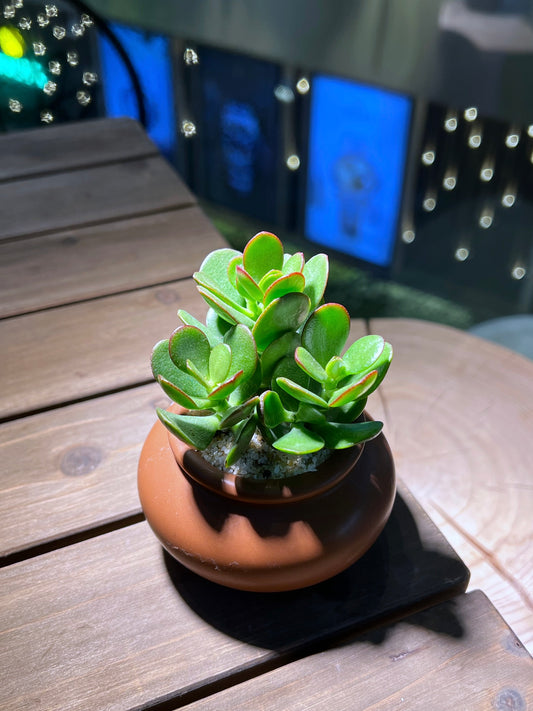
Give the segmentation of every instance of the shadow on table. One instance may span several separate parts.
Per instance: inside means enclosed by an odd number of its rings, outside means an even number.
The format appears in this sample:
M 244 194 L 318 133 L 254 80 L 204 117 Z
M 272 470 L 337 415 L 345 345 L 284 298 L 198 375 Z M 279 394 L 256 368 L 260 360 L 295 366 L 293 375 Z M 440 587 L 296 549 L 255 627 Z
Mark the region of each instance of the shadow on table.
M 464 591 L 468 582 L 469 572 L 407 491 L 404 497 L 398 493 L 389 522 L 373 547 L 357 562 L 344 572 L 327 581 L 301 590 L 281 593 L 259 593 L 238 591 L 210 582 L 191 572 L 164 551 L 165 566 L 176 590 L 191 609 L 213 627 L 232 637 L 250 644 L 279 651 L 317 640 L 333 639 L 348 632 L 366 630 L 384 622 L 388 622 Z M 452 607 L 445 605 L 442 619 L 421 614 L 416 617 L 416 623 L 458 638 L 464 630 Z M 376 643 L 383 641 L 387 631 L 379 629 L 373 631 L 369 639 Z

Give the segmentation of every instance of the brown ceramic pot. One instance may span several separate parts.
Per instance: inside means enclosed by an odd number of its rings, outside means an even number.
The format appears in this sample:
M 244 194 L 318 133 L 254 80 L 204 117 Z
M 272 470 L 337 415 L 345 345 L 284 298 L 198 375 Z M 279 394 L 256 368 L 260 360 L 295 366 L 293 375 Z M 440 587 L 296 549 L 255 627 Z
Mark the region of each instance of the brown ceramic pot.
M 146 440 L 139 461 L 138 486 L 142 508 L 151 527 L 167 551 L 190 570 L 212 581 L 241 590 L 269 592 L 290 590 L 308 586 L 327 579 L 349 567 L 367 551 L 381 532 L 390 514 L 395 494 L 394 466 L 389 448 L 383 435 L 365 444 L 335 452 L 315 471 L 284 479 L 257 481 L 225 473 L 207 464 L 200 455 L 168 432 L 161 423 L 157 421 Z

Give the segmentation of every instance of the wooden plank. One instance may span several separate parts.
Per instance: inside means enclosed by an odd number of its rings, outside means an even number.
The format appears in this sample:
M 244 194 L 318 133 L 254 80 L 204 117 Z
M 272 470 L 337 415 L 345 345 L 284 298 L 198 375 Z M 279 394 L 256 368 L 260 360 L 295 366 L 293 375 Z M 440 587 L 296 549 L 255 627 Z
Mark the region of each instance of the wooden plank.
M 157 148 L 147 136 L 138 122 L 128 118 L 107 119 L 105 118 L 31 129 L 20 132 L 13 132 L 0 136 L 0 154 L 2 158 L 0 165 L 0 181 L 9 180 L 46 173 L 68 170 L 102 163 L 158 154 Z
M 147 382 L 151 379 L 150 356 L 154 343 L 169 335 L 180 323 L 176 314 L 181 307 L 199 318 L 204 318 L 207 307 L 198 293 L 191 278 L 169 284 L 61 307 L 0 321 L 0 341 L 4 345 L 0 354 L 0 418 L 12 417 L 78 399 Z
M 448 711 L 453 708 L 484 711 L 488 709 L 528 709 L 533 703 L 533 660 L 484 595 L 478 591 L 439 605 L 411 617 L 393 626 L 364 635 L 344 645 L 298 661 L 188 706 L 189 711 L 232 711 L 245 710 L 292 711 L 315 708 L 333 711 L 388 711 L 399 708 L 415 711 Z
M 189 276 L 198 269 L 205 255 L 213 250 L 227 245 L 197 206 L 138 218 L 123 220 L 31 238 L 0 243 L 0 316 L 10 316 L 90 298 L 170 281 Z
M 192 195 L 168 164 L 161 157 L 151 157 L 94 167 L 78 171 L 56 173 L 46 176 L 0 183 L 0 239 L 27 236 L 133 216 L 189 205 L 195 201 Z
M 383 408 L 380 412 L 379 399 L 374 402 L 375 415 L 384 417 L 385 429 L 393 450 L 399 474 L 471 569 L 473 586 L 484 590 L 529 650 L 533 652 L 533 527 L 530 520 L 533 507 L 533 485 L 531 476 L 533 417 L 533 362 L 504 348 L 451 328 L 420 321 L 384 319 L 371 322 L 372 330 L 385 336 L 396 348 L 393 364 L 381 388 Z
M 466 586 L 466 570 L 408 492 L 402 489 L 386 528 L 370 552 L 347 571 L 332 580 L 301 591 L 279 594 L 260 594 L 235 591 L 204 581 L 164 555 L 146 523 L 135 524 L 1 569 L 0 592 L 0 706 L 5 711 L 29 707 L 49 711 L 69 709 L 134 709 L 173 699 L 181 705 L 208 684 L 236 681 L 259 665 L 278 665 L 286 661 L 286 653 L 319 638 L 371 625 L 378 619 L 399 614 L 427 603 L 436 596 L 450 596 Z
M 142 445 L 150 428 L 156 420 L 155 407 L 169 403 L 156 382 L 149 385 L 81 403 L 0 425 L 0 450 L 2 454 L 2 476 L 0 480 L 0 516 L 2 523 L 0 534 L 0 558 L 141 513 L 136 486 L 137 463 Z

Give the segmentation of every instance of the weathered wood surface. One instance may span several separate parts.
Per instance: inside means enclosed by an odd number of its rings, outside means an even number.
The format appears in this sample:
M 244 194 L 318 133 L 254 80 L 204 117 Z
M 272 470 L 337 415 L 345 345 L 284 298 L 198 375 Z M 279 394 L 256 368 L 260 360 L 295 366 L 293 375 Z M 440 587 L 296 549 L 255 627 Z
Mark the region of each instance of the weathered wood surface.
M 168 403 L 157 382 L 14 421 L 0 425 L 0 451 L 2 455 L 2 475 L 0 479 L 0 558 L 135 515 L 140 514 L 136 483 L 137 464 L 143 442 L 156 419 L 155 408 Z
M 47 310 L 0 321 L 0 340 L 3 346 L 0 356 L 0 418 L 12 417 L 74 400 L 144 383 L 151 379 L 150 356 L 154 343 L 169 335 L 180 323 L 176 313 L 181 307 L 199 318 L 204 318 L 207 307 L 194 287 L 192 278 L 165 285 L 148 288 Z
M 96 166 L 81 170 L 57 172 L 43 176 L 0 183 L 0 239 L 18 238 L 112 220 L 137 216 L 189 205 L 195 202 L 194 198 L 167 163 L 157 156 Z
M 193 275 L 208 252 L 227 245 L 198 208 L 190 207 L 132 219 L 126 219 L 25 239 L 0 243 L 0 317 L 5 317 L 174 280 Z
M 138 122 L 128 118 L 112 120 L 99 119 L 62 124 L 47 127 L 26 130 L 18 137 L 10 133 L 0 136 L 0 181 L 11 181 L 26 177 L 106 163 L 125 161 L 150 155 L 159 155 L 157 147 L 147 136 Z
M 524 710 L 533 706 L 533 660 L 484 595 L 477 591 L 412 616 L 390 627 L 379 629 L 321 653 L 308 657 L 199 701 L 187 707 L 191 711 L 268 711 L 292 711 L 315 708 L 331 711 L 371 711 L 401 709 L 412 711 L 449 711 L 453 709 L 476 711 L 516 709 Z
M 132 525 L 3 568 L 0 573 L 0 707 L 6 711 L 30 707 L 47 711 L 71 709 L 131 709 L 152 705 L 164 699 L 175 698 L 177 704 L 209 692 L 209 685 L 221 679 L 233 683 L 254 666 L 284 664 L 287 652 L 318 638 L 364 628 L 385 617 L 401 615 L 434 599 L 454 595 L 466 587 L 467 571 L 440 534 L 403 486 L 386 529 L 368 554 L 346 572 L 325 583 L 301 591 L 265 595 L 228 590 L 197 577 L 165 555 L 146 523 Z
M 371 331 L 384 335 L 394 346 L 395 354 L 389 374 L 380 389 L 380 397 L 372 397 L 372 413 L 385 419 L 385 431 L 393 451 L 398 473 L 471 569 L 471 587 L 483 589 L 529 650 L 533 648 L 533 363 L 509 350 L 447 327 L 420 321 L 378 319 L 370 323 Z

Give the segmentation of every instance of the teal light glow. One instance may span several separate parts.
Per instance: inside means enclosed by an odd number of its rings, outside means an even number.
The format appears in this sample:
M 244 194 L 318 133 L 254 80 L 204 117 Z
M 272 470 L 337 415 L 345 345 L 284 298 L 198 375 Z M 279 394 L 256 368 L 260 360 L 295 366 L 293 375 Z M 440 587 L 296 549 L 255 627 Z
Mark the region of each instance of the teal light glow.
M 12 57 L 0 52 L 0 77 L 19 83 L 43 89 L 48 79 L 40 63 L 34 60 L 23 58 L 18 58 Z

